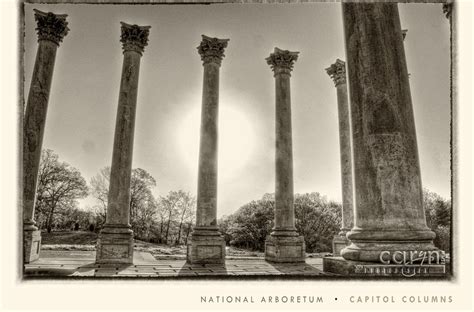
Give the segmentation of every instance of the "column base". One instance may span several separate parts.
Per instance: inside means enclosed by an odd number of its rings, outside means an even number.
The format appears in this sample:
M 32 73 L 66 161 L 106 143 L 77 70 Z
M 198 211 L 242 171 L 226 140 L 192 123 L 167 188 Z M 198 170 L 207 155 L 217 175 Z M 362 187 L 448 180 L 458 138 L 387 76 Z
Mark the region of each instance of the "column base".
M 357 261 L 376 262 L 380 263 L 382 252 L 387 258 L 388 253 L 392 254 L 396 252 L 409 252 L 411 251 L 416 252 L 425 251 L 425 252 L 438 250 L 433 244 L 432 242 L 402 241 L 373 241 L 369 242 L 351 241 L 352 243 L 341 251 L 341 256 L 347 260 Z
M 266 238 L 265 244 L 265 260 L 270 262 L 285 263 L 298 263 L 305 262 L 305 245 L 303 236 L 279 236 L 271 235 Z
M 39 259 L 40 252 L 41 246 L 41 230 L 23 230 L 23 255 L 24 263 L 29 263 Z
M 352 243 L 341 251 L 341 255 L 345 260 L 376 262 L 381 262 L 380 257 L 383 252 L 387 253 L 417 251 L 433 251 L 438 250 L 432 242 L 435 237 L 435 233 L 428 229 L 401 230 L 397 229 L 377 230 L 370 230 L 357 228 L 353 228 L 347 235 L 348 238 Z
M 446 268 L 444 263 L 434 264 L 436 263 L 428 264 L 387 264 L 368 262 L 347 260 L 341 257 L 323 257 L 323 272 L 343 276 L 353 276 L 373 278 L 374 277 L 418 277 L 423 276 L 427 277 L 438 276 L 446 276 L 447 273 Z
M 96 260 L 96 264 L 133 264 L 133 248 L 134 244 L 133 233 L 129 226 L 106 226 L 100 232 L 97 243 Z
M 203 230 L 195 229 L 191 235 L 187 247 L 187 262 L 193 264 L 225 264 L 225 241 L 223 236 L 216 230 L 211 231 L 207 230 Z
M 332 251 L 334 256 L 339 256 L 341 255 L 341 251 L 346 247 L 350 245 L 350 240 L 346 237 L 345 233 L 342 233 L 342 232 L 337 235 L 335 235 L 332 241 Z

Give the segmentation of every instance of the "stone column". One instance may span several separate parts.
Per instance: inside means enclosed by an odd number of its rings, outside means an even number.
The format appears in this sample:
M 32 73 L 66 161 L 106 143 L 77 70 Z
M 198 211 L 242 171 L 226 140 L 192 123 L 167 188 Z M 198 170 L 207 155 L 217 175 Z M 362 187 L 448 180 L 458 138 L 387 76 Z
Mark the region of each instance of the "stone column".
M 433 244 L 435 234 L 427 227 L 423 205 L 421 180 L 414 118 L 397 3 L 342 3 L 350 94 L 354 172 L 355 204 L 355 223 L 353 229 L 347 234 L 352 244 L 341 251 L 344 259 L 374 262 L 380 262 L 381 254 L 409 251 L 427 251 L 436 249 Z
M 273 70 L 275 79 L 276 113 L 276 171 L 275 194 L 275 224 L 269 237 L 267 237 L 265 244 L 265 260 L 272 262 L 305 262 L 305 251 L 304 238 L 298 234 L 295 227 L 293 183 L 292 135 L 291 110 L 290 81 L 291 72 L 295 61 L 297 60 L 299 52 L 292 52 L 275 48 L 274 51 L 266 60 Z
M 341 173 L 342 195 L 342 223 L 340 232 L 333 239 L 333 255 L 339 256 L 342 249 L 350 243 L 346 236 L 347 232 L 353 227 L 353 192 L 352 169 L 352 152 L 350 138 L 350 117 L 346 78 L 345 62 L 337 59 L 336 62 L 326 69 L 327 73 L 334 81 L 337 91 L 337 102 L 338 108 L 339 130 L 340 155 Z
M 115 263 L 129 264 L 133 263 L 133 233 L 130 223 L 130 185 L 132 164 L 134 129 L 140 64 L 141 57 L 148 40 L 150 26 L 143 26 L 131 25 L 121 22 L 121 40 L 124 54 L 117 113 L 109 190 L 106 222 L 100 233 L 97 245 L 96 263 Z
M 23 257 L 25 264 L 38 259 L 40 250 L 41 236 L 34 220 L 35 203 L 38 174 L 41 156 L 43 138 L 50 91 L 57 49 L 69 30 L 66 19 L 67 15 L 58 15 L 51 12 L 47 13 L 34 9 L 37 26 L 36 30 L 38 35 L 38 48 L 24 117 L 23 132 Z
M 202 41 L 197 48 L 203 62 L 204 71 L 203 78 L 203 87 L 201 121 L 198 179 L 196 223 L 187 247 L 187 259 L 189 263 L 225 263 L 225 241 L 217 226 L 217 199 L 218 141 L 218 116 L 219 94 L 219 71 L 224 54 L 224 50 L 227 46 L 229 39 L 212 38 L 202 35 Z

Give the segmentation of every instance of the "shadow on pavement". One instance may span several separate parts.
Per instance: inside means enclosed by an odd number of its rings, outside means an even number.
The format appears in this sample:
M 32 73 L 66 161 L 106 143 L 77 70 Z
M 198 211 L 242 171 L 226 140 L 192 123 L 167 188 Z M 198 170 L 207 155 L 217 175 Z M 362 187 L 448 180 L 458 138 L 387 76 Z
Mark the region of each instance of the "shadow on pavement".
M 322 271 L 316 268 L 309 264 L 305 263 L 280 263 L 266 262 L 278 271 L 286 275 L 321 275 Z
M 224 276 L 229 274 L 226 268 L 225 264 L 193 264 L 185 263 L 180 269 L 177 276 L 188 276 L 186 277 L 195 276 Z

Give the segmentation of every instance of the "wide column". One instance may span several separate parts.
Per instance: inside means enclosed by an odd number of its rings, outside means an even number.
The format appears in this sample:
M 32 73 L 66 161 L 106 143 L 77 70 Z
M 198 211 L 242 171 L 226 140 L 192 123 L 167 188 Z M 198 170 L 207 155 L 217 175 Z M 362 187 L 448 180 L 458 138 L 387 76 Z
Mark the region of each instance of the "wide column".
M 421 180 L 415 126 L 402 34 L 397 4 L 393 3 L 343 3 L 343 15 L 349 79 L 354 167 L 355 207 L 355 223 L 353 229 L 347 235 L 352 244 L 341 251 L 343 258 L 349 260 L 380 262 L 382 253 L 386 257 L 397 252 L 436 250 L 432 242 L 436 235 L 427 227 L 423 205 Z
M 130 223 L 130 186 L 132 163 L 134 130 L 140 63 L 141 57 L 148 40 L 150 26 L 143 26 L 131 25 L 121 22 L 121 39 L 124 55 L 116 121 L 108 201 L 106 222 L 99 235 L 97 244 L 96 263 L 115 263 L 129 264 L 133 263 L 133 233 Z
M 217 189 L 218 151 L 218 117 L 219 95 L 219 71 L 224 54 L 224 50 L 227 46 L 229 39 L 219 39 L 202 35 L 202 41 L 197 48 L 203 62 L 204 71 L 203 78 L 203 86 L 201 120 L 198 178 L 196 223 L 187 247 L 187 259 L 189 263 L 225 263 L 225 241 L 217 226 Z
M 290 78 L 294 62 L 297 60 L 299 52 L 292 52 L 276 48 L 266 60 L 273 70 L 275 79 L 276 113 L 276 162 L 275 201 L 275 219 L 274 227 L 269 237 L 267 237 L 265 244 L 265 260 L 273 262 L 305 262 L 305 251 L 304 238 L 297 233 L 295 223 L 293 184 L 292 132 L 291 113 Z
M 34 220 L 37 180 L 40 162 L 45 123 L 56 55 L 57 49 L 60 43 L 67 34 L 69 30 L 66 19 L 67 15 L 58 15 L 51 12 L 47 13 L 34 9 L 34 15 L 37 23 L 38 47 L 27 103 L 24 116 L 23 133 L 23 259 L 26 264 L 39 258 L 41 239 L 41 235 Z
M 351 243 L 346 236 L 347 232 L 353 227 L 353 192 L 352 169 L 352 156 L 350 126 L 350 117 L 346 78 L 345 62 L 337 58 L 336 62 L 326 69 L 327 73 L 334 81 L 337 92 L 337 103 L 338 109 L 339 131 L 340 157 L 341 171 L 342 197 L 342 222 L 340 232 L 333 239 L 333 254 L 338 257 L 342 249 Z

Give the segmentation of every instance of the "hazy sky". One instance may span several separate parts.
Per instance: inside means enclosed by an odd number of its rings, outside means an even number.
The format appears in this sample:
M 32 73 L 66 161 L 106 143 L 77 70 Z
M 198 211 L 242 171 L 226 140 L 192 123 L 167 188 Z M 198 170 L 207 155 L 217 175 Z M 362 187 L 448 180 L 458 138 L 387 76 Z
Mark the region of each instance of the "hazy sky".
M 233 4 L 203 5 L 39 5 L 25 4 L 25 97 L 28 93 L 37 46 L 33 8 L 68 15 L 70 32 L 58 50 L 46 124 L 43 147 L 52 149 L 59 154 L 60 159 L 79 169 L 88 182 L 104 165 L 110 167 L 122 61 L 120 37 L 120 22 L 151 26 L 149 41 L 141 61 L 135 130 L 133 166 L 145 169 L 157 179 L 156 195 L 164 195 L 171 190 L 183 189 L 195 194 L 197 187 L 197 156 L 202 84 L 202 64 L 196 49 L 201 39 L 201 34 L 230 39 L 221 68 L 220 91 L 220 146 L 218 200 L 218 216 L 232 213 L 243 204 L 274 190 L 274 79 L 271 70 L 264 60 L 276 47 L 300 52 L 291 77 L 295 193 L 318 191 L 330 199 L 341 201 L 341 194 L 336 89 L 324 70 L 338 58 L 345 60 L 342 23 L 341 5 L 336 3 L 312 3 L 308 4 L 249 5 Z M 402 27 L 408 30 L 405 45 L 416 122 L 423 186 L 449 199 L 450 194 L 449 113 L 449 23 L 442 13 L 441 4 L 399 4 Z M 90 198 L 81 205 L 92 205 Z

